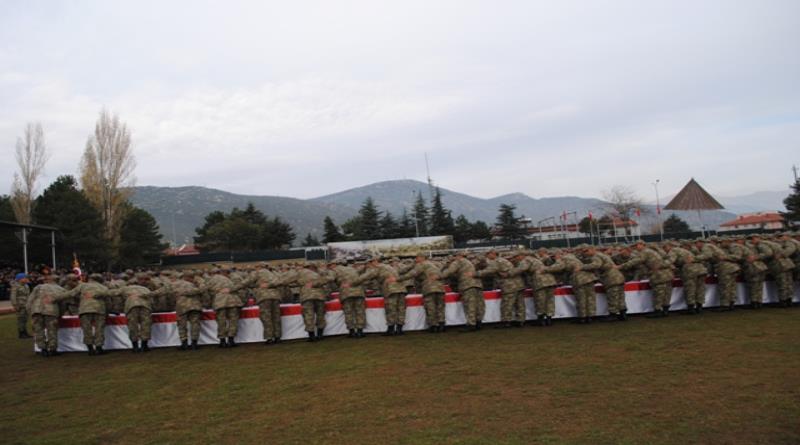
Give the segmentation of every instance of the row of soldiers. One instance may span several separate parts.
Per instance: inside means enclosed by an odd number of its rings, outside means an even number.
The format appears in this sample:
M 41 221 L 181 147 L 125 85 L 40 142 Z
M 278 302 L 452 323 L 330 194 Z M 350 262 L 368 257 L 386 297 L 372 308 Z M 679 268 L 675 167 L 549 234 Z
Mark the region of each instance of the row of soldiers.
M 410 292 L 422 293 L 429 332 L 445 332 L 444 296 L 449 287 L 460 292 L 466 320 L 465 332 L 481 330 L 485 308 L 483 288 L 501 289 L 501 328 L 522 327 L 526 323 L 524 289 L 533 289 L 538 325 L 550 326 L 555 313 L 554 291 L 562 284 L 571 285 L 577 301 L 578 323 L 590 323 L 596 314 L 594 285 L 603 284 L 608 302 L 609 320 L 627 320 L 623 285 L 630 280 L 649 280 L 653 295 L 654 312 L 648 317 L 666 317 L 669 312 L 673 278 L 682 279 L 689 314 L 701 313 L 705 298 L 705 282 L 707 275 L 716 275 L 722 310 L 734 310 L 737 277 L 742 276 L 754 310 L 760 308 L 763 300 L 763 283 L 768 273 L 776 280 L 780 305 L 791 306 L 795 281 L 800 281 L 800 239 L 784 233 L 778 236 L 722 238 L 602 247 L 583 245 L 573 249 L 514 250 L 501 254 L 493 250 L 481 256 L 458 251 L 447 257 L 430 258 L 421 252 L 412 260 L 370 258 L 362 261 L 341 261 L 274 266 L 265 264 L 253 269 L 234 270 L 224 269 L 127 273 L 110 280 L 99 274 L 89 274 L 87 281 L 60 281 L 55 274 L 48 275 L 28 296 L 22 276 L 11 291 L 17 307 L 24 298 L 23 305 L 32 318 L 36 344 L 45 356 L 57 354 L 58 317 L 66 311 L 78 314 L 89 355 L 103 354 L 104 328 L 107 313 L 126 313 L 133 352 L 149 351 L 151 312 L 176 311 L 181 349 L 197 349 L 203 308 L 215 310 L 220 347 L 235 347 L 240 311 L 250 300 L 259 307 L 266 345 L 281 342 L 280 303 L 285 300 L 286 289 L 296 289 L 309 342 L 322 340 L 326 326 L 324 302 L 334 294 L 341 302 L 350 338 L 364 338 L 367 288 L 384 297 L 387 330 L 383 335 L 404 335 L 405 297 Z

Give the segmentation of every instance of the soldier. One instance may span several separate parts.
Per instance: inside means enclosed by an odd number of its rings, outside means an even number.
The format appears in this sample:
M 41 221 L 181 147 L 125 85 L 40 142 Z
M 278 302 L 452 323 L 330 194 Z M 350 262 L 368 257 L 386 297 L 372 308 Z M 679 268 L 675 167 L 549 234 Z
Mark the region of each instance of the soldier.
M 168 291 L 168 286 L 152 292 L 146 287 L 150 282 L 150 276 L 145 273 L 139 273 L 134 276 L 136 281 L 116 289 L 110 289 L 107 293 L 110 298 L 120 296 L 124 297 L 124 311 L 126 315 L 130 341 L 133 347 L 132 352 L 134 353 L 151 351 L 148 344 L 151 336 L 152 315 L 152 299 Z
M 83 332 L 83 340 L 88 350 L 90 356 L 104 354 L 103 346 L 105 338 L 104 331 L 107 313 L 106 299 L 108 299 L 108 289 L 102 283 L 103 279 L 101 274 L 93 273 L 88 276 L 88 281 L 80 283 L 71 290 L 67 291 L 64 298 L 71 298 L 76 296 L 80 296 L 79 309 L 78 307 L 81 328 Z
M 429 332 L 434 333 L 445 332 L 445 304 L 444 300 L 445 290 L 444 286 L 441 280 L 441 269 L 435 264 L 427 259 L 425 255 L 420 252 L 415 257 L 415 266 L 402 275 L 400 279 L 413 279 L 422 284 L 417 287 L 421 290 L 426 313 L 426 321 Z
M 575 255 L 571 253 L 564 254 L 550 269 L 555 272 L 559 272 L 565 274 L 572 288 L 577 304 L 578 316 L 577 323 L 586 324 L 591 323 L 593 317 L 596 313 L 596 297 L 594 288 L 594 284 L 597 278 L 593 271 L 598 270 L 602 265 L 601 261 L 594 254 L 594 249 L 589 249 L 585 245 L 577 248 L 588 256 L 586 264 Z
M 789 259 L 784 257 L 782 246 L 778 243 L 771 240 L 763 239 L 759 235 L 755 235 L 750 239 L 758 250 L 761 259 L 765 261 L 768 267 L 770 273 L 774 279 L 778 290 L 778 299 L 780 304 L 785 307 L 790 306 L 793 294 L 792 270 L 795 266 Z
M 604 288 L 608 306 L 609 320 L 614 320 L 625 321 L 627 311 L 624 288 L 625 278 L 619 268 L 608 254 L 601 252 L 596 252 L 595 255 L 601 262 L 601 266 L 599 270 L 599 278 Z
M 477 272 L 476 276 L 482 278 L 493 278 L 495 286 L 500 288 L 501 292 L 501 324 L 497 326 L 501 328 L 506 328 L 514 326 L 522 327 L 525 321 L 524 282 L 522 276 L 523 271 L 516 269 L 512 263 L 505 258 L 499 256 L 495 250 L 490 250 L 486 255 L 486 267 Z
M 680 246 L 678 242 L 670 242 L 665 245 L 668 261 L 677 269 L 683 285 L 684 296 L 687 306 L 687 314 L 700 314 L 705 301 L 705 279 L 707 275 L 707 268 L 703 263 L 695 260 L 695 255 L 689 250 Z
M 464 253 L 459 251 L 454 254 L 454 258 L 442 273 L 441 277 L 444 279 L 453 276 L 457 278 L 457 288 L 460 293 L 466 320 L 466 325 L 463 332 L 472 332 L 480 329 L 485 311 L 485 302 L 482 291 L 482 285 L 479 279 L 475 277 L 476 274 L 474 265 L 464 257 Z
M 710 261 L 713 265 L 714 272 L 717 277 L 717 287 L 720 298 L 720 306 L 719 310 L 726 311 L 730 311 L 734 309 L 736 294 L 736 281 L 740 268 L 737 262 L 741 259 L 731 255 L 714 243 L 714 241 L 719 241 L 719 238 L 712 238 L 710 242 L 704 243 L 701 249 L 701 253 L 696 257 L 702 261 Z M 728 245 L 730 240 L 725 240 L 724 245 Z
M 201 301 L 204 296 L 204 292 L 191 281 L 195 274 L 191 271 L 186 271 L 181 277 L 178 273 L 173 273 L 168 276 L 170 280 L 168 288 L 176 302 L 177 327 L 181 343 L 180 350 L 187 350 L 189 347 L 188 341 L 187 324 L 191 326 L 191 350 L 198 350 L 198 342 L 201 328 L 200 323 L 202 316 L 203 305 Z
M 11 304 L 16 312 L 18 336 L 19 339 L 31 338 L 27 331 L 27 323 L 28 317 L 27 304 L 27 300 L 30 294 L 30 290 L 28 286 L 29 280 L 28 276 L 24 273 L 19 273 L 15 276 L 15 280 L 11 282 L 10 300 Z
M 302 309 L 303 319 L 308 336 L 308 342 L 319 341 L 323 339 L 324 330 L 326 326 L 325 311 L 325 303 L 326 295 L 322 289 L 323 286 L 330 282 L 330 278 L 323 277 L 318 273 L 316 264 L 309 263 L 302 268 L 287 272 L 275 285 L 296 285 L 300 286 L 299 296 Z
M 65 297 L 65 289 L 56 284 L 56 275 L 44 275 L 44 283 L 36 286 L 29 297 L 27 303 L 27 311 L 31 314 L 34 337 L 36 345 L 40 350 L 40 354 L 44 357 L 60 355 L 58 351 L 58 325 L 60 313 L 57 302 Z
M 759 260 L 756 250 L 747 245 L 744 238 L 738 238 L 735 243 L 729 246 L 729 250 L 735 257 L 740 258 L 740 265 L 742 273 L 752 309 L 757 309 L 761 308 L 763 301 L 763 287 L 768 267 L 763 261 Z
M 535 306 L 537 313 L 537 320 L 541 326 L 552 326 L 552 319 L 555 314 L 555 291 L 558 281 L 553 273 L 557 273 L 557 269 L 551 269 L 552 264 L 548 265 L 551 261 L 559 262 L 561 255 L 560 251 L 554 252 L 554 258 L 551 258 L 546 248 L 540 248 L 534 256 L 527 258 L 530 265 L 528 269 L 529 276 L 529 280 L 534 290 Z M 525 267 L 522 264 L 518 267 Z
M 366 295 L 359 279 L 360 274 L 355 268 L 348 266 L 346 262 L 341 260 L 336 262 L 332 262 L 328 264 L 330 272 L 331 272 L 338 288 L 338 297 L 340 301 L 345 318 L 345 323 L 348 330 L 348 337 L 353 338 L 364 338 L 363 330 L 366 324 L 366 314 L 365 299 Z
M 387 327 L 387 331 L 383 334 L 384 336 L 403 335 L 403 326 L 405 321 L 406 309 L 406 303 L 405 299 L 407 290 L 396 269 L 389 265 L 380 263 L 377 257 L 370 259 L 367 270 L 359 278 L 360 282 L 375 280 L 379 282 L 381 289 L 381 294 L 384 299 L 384 304 Z
M 642 275 L 647 274 L 652 292 L 653 298 L 653 313 L 647 316 L 650 318 L 667 317 L 669 313 L 672 277 L 671 264 L 657 252 L 647 247 L 643 241 L 638 241 L 635 245 L 636 253 L 630 260 L 620 266 L 621 269 L 629 269 L 633 268 L 638 269 L 637 275 Z
M 238 322 L 240 314 L 240 309 L 243 305 L 242 301 L 236 293 L 240 288 L 234 285 L 228 276 L 228 271 L 225 269 L 216 269 L 212 271 L 213 276 L 207 280 L 203 290 L 211 293 L 213 297 L 213 309 L 215 310 L 218 329 L 219 348 L 236 347 L 235 338 L 238 331 Z
M 263 336 L 265 340 L 265 345 L 270 345 L 280 343 L 282 334 L 281 309 L 280 304 L 282 295 L 280 290 L 274 287 L 270 287 L 270 284 L 278 281 L 279 276 L 265 265 L 263 267 L 253 272 L 250 281 L 254 281 L 257 285 L 253 292 L 255 302 L 259 307 L 259 314 L 263 327 Z

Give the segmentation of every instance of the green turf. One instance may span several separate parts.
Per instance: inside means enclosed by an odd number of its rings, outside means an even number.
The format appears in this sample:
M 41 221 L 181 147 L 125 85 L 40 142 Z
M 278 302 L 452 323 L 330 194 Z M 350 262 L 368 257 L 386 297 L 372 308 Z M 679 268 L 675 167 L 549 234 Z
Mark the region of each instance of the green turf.
M 636 318 L 628 322 L 583 326 L 561 323 L 553 327 L 438 334 L 410 333 L 401 338 L 369 337 L 365 339 L 330 338 L 320 343 L 291 342 L 272 347 L 252 343 L 230 351 L 209 347 L 193 353 L 161 348 L 143 356 L 119 351 L 100 358 L 74 353 L 47 359 L 33 355 L 31 340 L 16 340 L 13 316 L 0 317 L 0 358 L 3 389 L 0 395 L 0 443 L 324 443 L 328 444 L 389 443 L 564 443 L 587 444 L 624 443 L 775 444 L 800 442 L 800 309 L 766 309 L 728 313 L 707 313 L 697 317 L 675 315 L 663 320 Z

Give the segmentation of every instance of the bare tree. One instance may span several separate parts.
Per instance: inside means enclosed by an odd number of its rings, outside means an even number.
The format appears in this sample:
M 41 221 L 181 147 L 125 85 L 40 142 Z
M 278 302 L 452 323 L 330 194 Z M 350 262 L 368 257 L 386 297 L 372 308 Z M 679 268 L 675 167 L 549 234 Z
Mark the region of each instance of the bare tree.
M 40 123 L 27 123 L 24 138 L 18 138 L 16 145 L 16 159 L 20 172 L 15 173 L 11 191 L 11 203 L 16 220 L 22 224 L 30 224 L 33 204 L 36 193 L 36 182 L 43 171 L 49 156 L 47 151 L 42 127 Z
M 112 116 L 105 108 L 101 112 L 95 127 L 94 134 L 89 136 L 80 166 L 80 179 L 83 190 L 87 197 L 103 216 L 105 235 L 115 250 L 119 244 L 120 230 L 126 208 L 125 204 L 135 184 L 134 170 L 136 165 L 131 146 L 130 132 L 125 124 L 121 123 L 117 115 Z
M 606 203 L 607 211 L 610 216 L 617 218 L 627 223 L 637 211 L 646 215 L 649 211 L 644 206 L 644 201 L 628 186 L 617 185 L 602 193 Z M 625 234 L 630 234 L 630 227 L 626 224 Z

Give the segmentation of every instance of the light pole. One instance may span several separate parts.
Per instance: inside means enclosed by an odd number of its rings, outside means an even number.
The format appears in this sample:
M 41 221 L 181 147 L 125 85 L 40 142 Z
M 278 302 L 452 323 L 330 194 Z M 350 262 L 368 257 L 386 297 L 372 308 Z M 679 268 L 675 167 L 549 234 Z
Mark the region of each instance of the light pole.
M 658 185 L 660 181 L 658 178 L 652 185 L 654 186 L 656 197 L 657 208 L 656 208 L 659 227 L 660 236 L 660 240 L 663 241 L 664 239 L 663 222 L 662 224 L 661 215 L 660 202 L 658 190 Z M 641 226 L 640 229 L 641 231 Z

